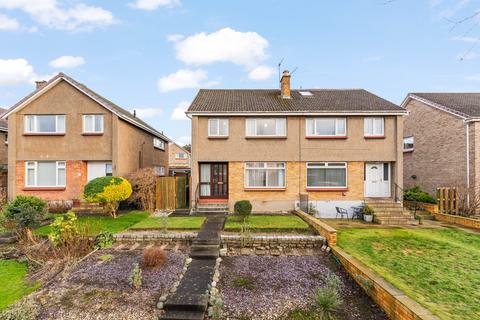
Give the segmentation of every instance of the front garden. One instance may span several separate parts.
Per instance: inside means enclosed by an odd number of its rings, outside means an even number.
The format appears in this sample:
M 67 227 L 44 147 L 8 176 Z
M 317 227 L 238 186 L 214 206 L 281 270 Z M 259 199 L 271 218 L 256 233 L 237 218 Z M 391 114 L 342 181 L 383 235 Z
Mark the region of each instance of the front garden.
M 252 215 L 245 219 L 245 220 L 237 216 L 228 216 L 225 225 L 224 230 L 227 232 L 240 232 L 246 229 L 250 232 L 259 233 L 270 233 L 274 232 L 279 233 L 290 233 L 311 234 L 312 232 L 308 224 L 298 217 L 293 215 Z
M 0 300 L 0 311 L 7 307 L 9 305 L 13 303 L 32 292 L 39 287 L 37 283 L 29 283 L 26 278 L 28 271 L 28 267 L 26 263 L 13 260 L 0 260 Z
M 421 304 L 442 319 L 480 319 L 480 290 L 480 234 L 456 229 L 355 229 L 349 228 L 338 230 L 338 246 L 364 263 L 406 294 Z

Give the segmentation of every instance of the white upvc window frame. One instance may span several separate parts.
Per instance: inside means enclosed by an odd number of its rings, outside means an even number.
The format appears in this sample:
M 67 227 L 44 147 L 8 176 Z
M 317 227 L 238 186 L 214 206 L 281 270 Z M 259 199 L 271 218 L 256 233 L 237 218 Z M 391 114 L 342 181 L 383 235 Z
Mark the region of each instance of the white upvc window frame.
M 188 159 L 188 154 L 186 153 L 178 152 L 180 153 L 176 153 L 175 158 L 178 159 Z
M 165 167 L 163 166 L 154 166 L 154 170 L 158 177 L 159 176 L 165 176 Z
M 414 137 L 412 136 L 408 136 L 403 138 L 403 152 L 410 152 L 414 151 Z M 412 147 L 410 148 L 405 148 L 406 141 L 407 139 L 411 139 L 411 143 L 408 143 L 412 145 Z
M 165 141 L 162 140 L 162 139 L 155 137 L 153 139 L 153 144 L 154 148 L 160 149 L 161 150 L 165 150 Z
M 82 121 L 83 119 L 83 133 L 92 134 L 100 134 L 104 133 L 104 115 L 102 114 L 83 114 Z M 91 131 L 86 130 L 86 121 L 87 117 L 91 117 L 93 124 L 92 123 L 93 130 Z M 97 117 L 100 117 L 101 119 L 101 126 L 100 130 L 95 130 L 97 129 L 95 126 Z
M 346 137 L 347 135 L 347 118 L 345 117 L 339 117 L 335 118 L 329 117 L 313 117 L 309 118 L 306 118 L 305 126 L 306 134 L 307 137 Z M 333 134 L 317 134 L 317 120 L 326 120 L 324 119 L 336 121 L 335 122 L 335 133 Z M 344 131 L 343 133 L 339 131 L 339 121 L 344 121 Z M 309 123 L 313 124 L 313 134 L 309 132 Z
M 244 188 L 247 189 L 285 189 L 287 184 L 286 162 L 266 161 L 267 162 L 259 161 L 248 161 L 244 163 Z M 248 171 L 251 170 L 270 170 L 283 171 L 284 173 L 283 186 L 268 186 L 268 175 L 266 175 L 266 186 L 250 186 Z M 250 163 L 262 163 L 264 167 L 253 167 L 249 168 L 248 165 Z M 283 164 L 283 167 L 268 167 L 268 163 Z
M 65 134 L 66 130 L 66 115 L 62 114 L 27 114 L 25 115 L 24 116 L 24 132 L 28 134 L 46 134 L 44 135 L 53 134 L 51 135 L 60 134 Z M 44 117 L 47 116 L 51 116 L 55 117 L 55 130 L 54 132 L 44 131 L 39 131 L 38 128 L 39 127 L 38 122 L 38 118 L 40 117 Z M 29 130 L 28 125 L 29 120 L 32 116 L 33 120 L 33 130 Z M 63 118 L 63 131 L 59 131 L 59 118 Z
M 24 183 L 26 187 L 37 188 L 50 188 L 65 187 L 66 185 L 67 172 L 66 171 L 66 160 L 61 160 L 59 161 L 25 161 L 25 183 Z M 56 175 L 55 179 L 56 183 L 55 185 L 38 185 L 38 162 L 55 162 L 56 166 Z M 59 169 L 64 169 L 65 175 L 65 184 L 59 184 Z M 30 185 L 28 182 L 28 170 L 34 170 L 34 184 Z
M 385 137 L 385 118 L 383 117 L 365 117 L 364 120 L 364 136 L 367 137 Z M 375 123 L 380 120 L 381 126 L 381 132 L 376 132 L 375 129 Z M 372 132 L 367 132 L 367 123 L 368 121 L 372 121 Z
M 228 137 L 229 135 L 229 119 L 227 118 L 209 118 L 208 120 L 208 124 L 207 128 L 209 137 Z M 220 132 L 220 127 L 221 122 L 225 122 L 226 124 L 226 133 L 222 134 Z M 216 123 L 216 128 L 215 132 L 212 132 L 211 128 L 213 123 Z
M 287 137 L 287 131 L 288 127 L 287 122 L 287 118 L 285 117 L 263 117 L 261 118 L 246 118 L 245 123 L 245 131 L 246 137 Z M 273 135 L 262 135 L 258 134 L 257 129 L 257 121 L 261 121 L 262 120 L 275 120 L 275 134 Z M 278 127 L 277 121 L 283 121 L 284 125 L 284 133 L 280 135 L 277 131 Z M 253 122 L 254 133 L 249 132 L 249 123 Z
M 337 161 L 332 161 L 328 162 L 307 162 L 306 167 L 306 186 L 307 190 L 310 189 L 338 189 L 342 190 L 348 188 L 348 164 L 347 162 Z M 345 169 L 345 185 L 343 186 L 309 186 L 308 183 L 308 169 L 338 169 L 340 168 Z M 343 166 L 338 166 L 341 164 Z

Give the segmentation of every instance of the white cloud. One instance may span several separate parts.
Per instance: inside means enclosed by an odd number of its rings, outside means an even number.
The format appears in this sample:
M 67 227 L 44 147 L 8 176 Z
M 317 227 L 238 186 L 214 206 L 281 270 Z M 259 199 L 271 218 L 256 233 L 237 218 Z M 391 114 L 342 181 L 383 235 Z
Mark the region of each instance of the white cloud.
M 137 0 L 133 3 L 130 4 L 135 8 L 143 10 L 152 11 L 157 9 L 160 7 L 173 7 L 178 6 L 181 4 L 180 0 Z
M 159 108 L 137 108 L 132 110 L 131 111 L 131 112 L 135 111 L 138 117 L 142 119 L 153 118 L 161 116 L 163 112 L 163 110 Z
M 180 34 L 169 34 L 171 35 L 167 35 L 167 41 L 172 42 L 177 42 L 183 39 L 184 37 L 184 35 Z
M 275 69 L 269 66 L 263 65 L 261 65 L 251 70 L 248 75 L 248 78 L 255 81 L 259 81 L 268 79 L 274 75 L 276 71 Z
M 203 32 L 188 37 L 176 43 L 176 55 L 178 59 L 187 64 L 202 65 L 206 65 L 218 62 L 229 62 L 249 68 L 253 68 L 269 57 L 265 51 L 269 44 L 267 40 L 255 32 L 242 32 L 236 31 L 230 28 L 224 28 L 209 34 Z
M 79 56 L 70 56 L 66 55 L 68 56 L 62 56 L 49 62 L 49 65 L 54 68 L 58 69 L 62 69 L 75 68 L 84 64 L 85 64 L 85 60 L 83 57 Z
M 177 144 L 178 144 L 183 147 L 184 145 L 192 143 L 191 142 L 191 136 L 181 136 L 176 139 Z
M 112 13 L 100 7 L 92 6 L 76 1 L 73 2 L 69 1 L 45 0 L 0 0 L 0 8 L 13 10 L 15 9 L 20 10 L 28 14 L 34 20 L 40 24 L 54 29 L 75 31 L 82 30 L 91 30 L 97 27 L 110 25 L 116 22 Z
M 208 76 L 207 72 L 201 69 L 194 70 L 186 69 L 181 69 L 176 72 L 160 78 L 157 84 L 160 92 L 167 92 L 182 89 L 189 88 L 210 87 L 219 83 L 215 81 L 207 81 Z
M 172 113 L 171 118 L 173 120 L 188 120 L 190 119 L 186 116 L 185 112 L 188 108 L 190 106 L 190 102 L 188 101 L 180 101 L 174 109 Z
M 33 67 L 27 60 L 22 58 L 16 59 L 0 59 L 0 85 L 15 85 L 27 83 L 32 83 L 36 80 L 44 80 L 50 78 L 50 76 L 41 76 L 36 74 Z
M 16 19 L 12 18 L 0 13 L 0 30 L 5 31 L 11 31 L 18 30 L 20 27 L 20 25 Z

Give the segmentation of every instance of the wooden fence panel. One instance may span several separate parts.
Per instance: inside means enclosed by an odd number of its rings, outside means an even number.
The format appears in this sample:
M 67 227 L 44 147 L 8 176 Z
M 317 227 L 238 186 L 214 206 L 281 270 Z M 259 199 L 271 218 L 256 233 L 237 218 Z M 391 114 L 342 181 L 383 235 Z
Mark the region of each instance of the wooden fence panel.
M 437 188 L 437 197 L 439 209 L 439 213 L 446 214 L 457 215 L 459 208 L 459 197 L 457 188 Z
M 168 210 L 172 210 L 180 208 L 188 208 L 187 201 L 186 187 L 187 185 L 187 177 L 183 176 L 178 176 L 176 177 L 158 177 L 156 185 L 156 209 Z
M 187 207 L 187 203 L 186 199 L 187 199 L 186 189 L 187 177 L 185 176 L 177 176 L 176 179 L 176 208 L 185 208 Z

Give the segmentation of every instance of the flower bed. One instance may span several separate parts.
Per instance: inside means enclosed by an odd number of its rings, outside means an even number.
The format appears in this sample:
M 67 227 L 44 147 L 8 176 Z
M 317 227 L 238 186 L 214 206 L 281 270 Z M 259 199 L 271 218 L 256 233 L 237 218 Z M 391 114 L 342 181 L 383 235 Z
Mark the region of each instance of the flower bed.
M 343 285 L 341 292 L 341 297 L 344 301 L 337 313 L 338 319 L 387 319 L 385 315 L 362 290 L 346 273 L 327 256 L 282 256 L 278 257 L 264 256 L 234 256 L 225 258 L 220 266 L 220 280 L 219 287 L 224 304 L 224 316 L 230 319 L 256 319 L 260 320 L 275 319 L 296 319 L 289 315 L 291 311 L 296 310 L 308 309 L 312 295 L 316 289 L 323 286 L 327 277 L 332 274 L 338 275 Z

